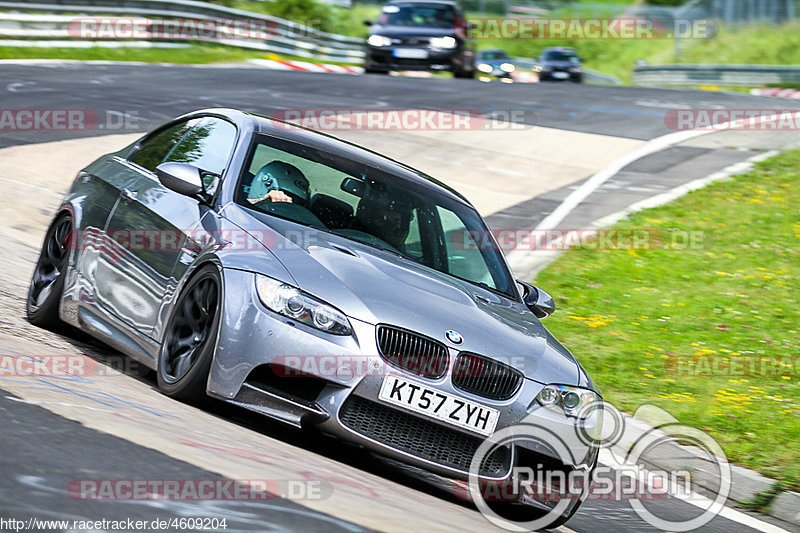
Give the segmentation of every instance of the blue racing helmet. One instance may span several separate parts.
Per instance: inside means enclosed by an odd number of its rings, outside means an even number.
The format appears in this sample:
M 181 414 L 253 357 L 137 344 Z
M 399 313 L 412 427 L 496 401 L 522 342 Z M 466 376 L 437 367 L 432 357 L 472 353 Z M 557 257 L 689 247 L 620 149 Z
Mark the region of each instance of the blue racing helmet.
M 249 199 L 263 198 L 270 190 L 281 190 L 292 198 L 293 202 L 303 205 L 307 205 L 309 198 L 309 181 L 297 167 L 283 161 L 275 160 L 260 168 L 253 179 L 248 195 Z

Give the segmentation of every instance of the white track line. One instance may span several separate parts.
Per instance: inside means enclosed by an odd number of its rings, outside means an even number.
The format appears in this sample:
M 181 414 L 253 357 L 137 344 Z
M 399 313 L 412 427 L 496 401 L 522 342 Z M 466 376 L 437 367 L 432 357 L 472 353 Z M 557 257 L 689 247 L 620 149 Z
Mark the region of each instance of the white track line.
M 753 163 L 767 159 L 780 153 L 774 150 L 758 154 L 740 162 L 730 165 L 719 171 L 702 178 L 696 179 L 659 194 L 644 199 L 630 205 L 624 209 L 600 218 L 591 223 L 587 229 L 581 232 L 581 237 L 588 237 L 592 230 L 606 228 L 618 222 L 631 214 L 647 208 L 656 207 L 670 202 L 692 191 L 703 187 L 715 181 L 749 170 Z M 536 250 L 519 254 L 515 265 L 512 265 L 519 275 L 532 277 L 552 262 L 565 250 L 564 243 L 569 240 L 580 241 L 574 238 L 575 230 L 565 232 L 557 238 L 547 242 L 549 250 Z
M 606 167 L 597 172 L 567 196 L 556 209 L 542 220 L 534 230 L 530 232 L 529 239 L 533 238 L 537 232 L 554 229 L 576 208 L 602 185 L 625 167 L 634 162 L 649 155 L 675 145 L 700 136 L 721 131 L 734 130 L 736 125 L 742 121 L 729 121 L 715 126 L 714 129 L 702 130 L 691 130 L 672 133 L 650 140 L 647 144 L 616 160 Z M 518 268 L 526 263 L 530 262 L 528 256 L 532 253 L 541 253 L 534 251 L 513 251 L 507 255 L 507 259 L 512 268 Z M 775 120 L 779 115 L 773 114 L 758 118 L 758 122 L 767 122 Z
M 717 515 L 763 533 L 792 533 L 787 530 L 725 505 Z M 612 468 L 626 464 L 640 472 L 639 481 L 646 483 L 648 478 L 647 474 L 648 469 L 641 466 L 627 462 L 622 457 L 605 448 L 600 451 L 599 462 Z M 668 491 L 669 495 L 705 511 L 711 506 L 712 500 L 693 491 L 686 493 L 675 491 Z

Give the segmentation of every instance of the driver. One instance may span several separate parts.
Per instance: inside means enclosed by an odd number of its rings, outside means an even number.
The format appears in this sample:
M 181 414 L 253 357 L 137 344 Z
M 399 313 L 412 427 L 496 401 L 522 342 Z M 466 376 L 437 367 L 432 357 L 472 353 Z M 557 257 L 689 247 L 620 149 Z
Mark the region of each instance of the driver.
M 263 166 L 255 175 L 250 187 L 247 199 L 249 203 L 256 204 L 263 201 L 307 204 L 309 195 L 309 181 L 297 167 L 283 161 L 275 160 Z

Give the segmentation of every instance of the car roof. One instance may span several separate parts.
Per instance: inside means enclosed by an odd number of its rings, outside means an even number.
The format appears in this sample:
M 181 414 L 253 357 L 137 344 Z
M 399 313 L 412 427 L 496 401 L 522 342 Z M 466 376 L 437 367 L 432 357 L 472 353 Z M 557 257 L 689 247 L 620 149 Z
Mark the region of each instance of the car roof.
M 250 130 L 256 133 L 262 133 L 336 154 L 388 173 L 399 178 L 431 188 L 475 209 L 470 202 L 459 192 L 435 178 L 396 160 L 355 144 L 321 132 L 263 115 L 226 108 L 213 108 L 198 111 L 184 115 L 182 118 L 192 116 L 215 115 L 224 117 L 235 123 L 240 130 Z M 284 124 L 292 124 L 292 128 L 287 128 Z

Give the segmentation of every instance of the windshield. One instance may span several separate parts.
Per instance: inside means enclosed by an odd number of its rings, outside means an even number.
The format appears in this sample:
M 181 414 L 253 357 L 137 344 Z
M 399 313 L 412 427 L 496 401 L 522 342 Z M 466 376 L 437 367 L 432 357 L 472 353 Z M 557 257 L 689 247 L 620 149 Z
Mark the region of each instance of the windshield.
M 235 200 L 240 205 L 359 242 L 509 296 L 514 297 L 512 280 L 501 255 L 478 213 L 472 208 L 435 189 L 319 149 L 263 135 L 256 135 L 237 187 Z
M 411 27 L 440 28 L 445 29 L 454 27 L 454 11 L 452 7 L 447 5 L 425 4 L 410 4 L 408 5 L 391 5 L 385 6 L 379 19 L 379 24 L 386 26 L 387 25 Z
M 579 62 L 579 58 L 577 56 L 574 52 L 566 51 L 549 51 L 545 52 L 543 60 L 548 61 L 560 61 Z
M 500 49 L 496 51 L 483 51 L 478 53 L 480 59 L 489 60 L 496 60 L 505 59 L 509 58 L 508 54 Z

